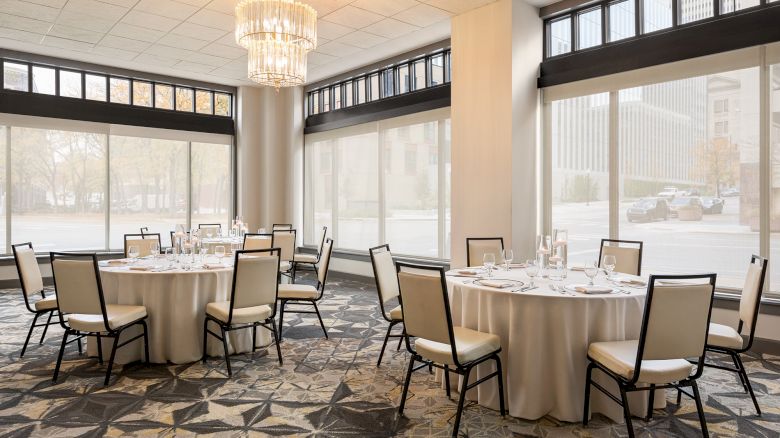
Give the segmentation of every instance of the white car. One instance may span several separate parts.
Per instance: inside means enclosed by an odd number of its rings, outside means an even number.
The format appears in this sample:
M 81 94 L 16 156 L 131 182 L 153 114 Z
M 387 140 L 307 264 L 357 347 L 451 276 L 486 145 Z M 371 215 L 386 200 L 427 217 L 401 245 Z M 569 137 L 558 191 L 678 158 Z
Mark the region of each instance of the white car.
M 657 194 L 658 197 L 664 197 L 662 198 L 673 199 L 673 198 L 682 193 L 675 187 L 665 187 L 662 191 Z

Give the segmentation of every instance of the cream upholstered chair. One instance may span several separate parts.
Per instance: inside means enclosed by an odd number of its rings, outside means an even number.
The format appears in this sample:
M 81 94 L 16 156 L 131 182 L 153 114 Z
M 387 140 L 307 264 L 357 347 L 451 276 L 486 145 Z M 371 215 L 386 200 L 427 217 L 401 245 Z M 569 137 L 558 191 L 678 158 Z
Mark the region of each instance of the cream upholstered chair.
M 111 351 L 104 384 L 108 385 L 111 375 L 116 350 L 138 339 L 143 338 L 146 363 L 149 361 L 147 326 L 145 321 L 148 316 L 145 306 L 109 304 L 105 303 L 96 254 L 52 253 L 50 258 L 60 317 L 60 324 L 65 329 L 52 381 L 56 382 L 66 345 L 71 342 L 67 339 L 74 335 L 77 341 L 86 336 L 95 336 L 97 340 L 99 362 L 102 364 L 102 352 L 101 339 L 105 337 L 114 339 Z M 119 343 L 120 337 L 124 330 L 134 325 L 141 325 L 143 330 L 141 334 Z
M 273 224 L 272 227 L 272 231 L 277 231 L 290 230 L 294 229 L 292 224 Z
M 590 393 L 591 384 L 622 406 L 629 437 L 634 436 L 627 396 L 628 392 L 649 391 L 647 419 L 652 418 L 653 396 L 656 389 L 676 388 L 695 400 L 702 433 L 708 437 L 707 427 L 697 382 L 703 371 L 705 346 L 713 301 L 716 273 L 684 276 L 650 276 L 639 340 L 596 342 L 589 345 L 587 356 L 589 361 L 587 372 L 583 416 L 583 425 L 588 425 Z M 598 369 L 616 382 L 620 392 L 619 399 L 598 383 L 592 380 L 593 369 Z M 689 362 L 688 358 L 698 358 L 698 365 Z M 659 285 L 665 280 L 672 280 L 668 285 Z M 686 386 L 692 388 L 692 395 L 685 390 Z
M 462 327 L 453 327 L 447 290 L 444 268 L 419 265 L 397 262 L 396 266 L 405 328 L 407 348 L 412 355 L 409 364 L 399 408 L 399 415 L 403 414 L 405 402 L 412 374 L 417 369 L 433 366 L 444 370 L 446 388 L 448 398 L 450 394 L 449 371 L 464 376 L 452 432 L 453 437 L 457 436 L 465 399 L 466 392 L 493 377 L 497 377 L 501 415 L 505 415 L 503 377 L 500 357 L 501 345 L 499 337 L 495 334 L 485 333 Z M 469 377 L 474 367 L 490 359 L 495 362 L 496 371 L 470 384 Z M 416 337 L 414 344 L 410 342 L 409 337 Z M 422 362 L 421 366 L 415 367 L 415 362 Z
M 160 233 L 145 233 L 143 234 L 124 234 L 124 257 L 130 257 L 128 256 L 130 246 L 136 246 L 139 251 L 139 257 L 145 257 L 151 255 L 151 247 L 155 242 L 158 246 L 158 249 L 161 249 Z
M 322 252 L 322 248 L 324 244 L 326 238 L 327 232 L 327 227 L 323 225 L 322 232 L 321 241 L 318 250 L 317 254 L 312 254 L 294 253 L 294 264 L 297 271 L 301 267 L 305 266 L 316 272 L 316 267 L 319 262 Z
M 278 335 L 275 324 L 277 293 L 278 295 L 279 249 L 273 249 L 245 250 L 236 251 L 234 258 L 233 282 L 229 301 L 221 302 L 214 302 L 207 304 L 204 324 L 202 361 L 206 363 L 207 341 L 209 334 L 222 341 L 228 373 L 232 377 L 227 340 L 227 332 L 245 329 L 252 329 L 253 352 L 257 347 L 257 328 L 262 327 L 272 332 L 277 351 L 279 365 L 283 364 Z M 210 321 L 219 327 L 221 335 L 211 331 L 208 326 Z
M 272 245 L 273 235 L 270 233 L 246 233 L 244 236 L 243 246 L 243 250 L 271 249 Z
M 504 248 L 503 239 L 502 237 L 493 237 L 489 238 L 467 238 L 466 242 L 467 260 L 468 266 L 481 266 L 483 263 L 483 257 L 485 253 L 494 253 L 495 255 L 496 264 L 503 263 L 503 258 L 502 253 Z
M 59 322 L 50 322 L 57 308 L 56 296 L 52 293 L 47 297 L 44 287 L 43 280 L 32 244 L 28 242 L 26 243 L 12 245 L 12 249 L 23 296 L 27 310 L 35 315 L 31 325 L 26 339 L 20 354 L 23 357 L 34 329 L 38 327 L 43 327 L 43 332 L 40 339 L 39 344 L 43 343 L 49 325 L 55 325 Z M 47 323 L 37 324 L 38 318 L 48 314 Z M 33 301 L 32 297 L 40 294 L 41 298 Z
M 739 321 L 737 329 L 727 325 L 710 323 L 706 348 L 707 352 L 723 354 L 730 356 L 736 368 L 734 368 L 704 362 L 706 366 L 737 373 L 744 390 L 750 394 L 758 416 L 762 414 L 740 355 L 751 349 L 754 340 L 755 328 L 760 308 L 762 294 L 768 266 L 768 259 L 752 255 L 745 282 L 740 299 L 739 312 Z M 743 330 L 747 331 L 748 341 L 746 343 L 741 334 Z
M 638 276 L 641 275 L 643 241 L 616 240 L 612 239 L 602 239 L 601 244 L 598 262 L 600 268 L 602 264 L 604 255 L 614 255 L 616 260 L 614 272 Z
M 378 294 L 380 309 L 383 317 L 389 324 L 380 353 L 377 363 L 378 368 L 381 364 L 382 358 L 389 338 L 394 337 L 399 338 L 398 350 L 400 349 L 401 341 L 405 336 L 405 333 L 395 334 L 391 334 L 392 328 L 396 325 L 403 324 L 403 318 L 400 302 L 399 305 L 388 310 L 384 307 L 390 304 L 396 299 L 400 300 L 400 294 L 398 284 L 398 278 L 394 262 L 389 245 L 386 244 L 369 249 Z
M 295 264 L 293 263 L 295 254 L 296 240 L 296 230 L 291 229 L 289 230 L 277 230 L 273 231 L 272 236 L 271 247 L 280 249 L 281 259 L 280 272 L 289 277 L 293 284 L 295 281 Z
M 218 236 L 221 234 L 221 230 L 222 230 L 221 224 L 217 223 L 215 224 L 200 224 L 198 225 L 198 229 L 203 231 L 204 232 L 212 231 L 213 236 Z M 201 232 L 201 236 L 205 236 L 205 234 Z
M 292 313 L 302 313 L 307 314 L 316 313 L 323 331 L 327 340 L 328 335 L 317 306 L 317 302 L 322 298 L 324 293 L 333 246 L 333 239 L 327 238 L 323 248 L 323 252 L 320 265 L 317 272 L 317 287 L 309 285 L 289 284 L 279 284 L 280 313 L 279 330 L 279 338 L 282 339 L 282 327 L 286 304 L 303 305 L 308 305 L 313 306 L 314 310 L 287 310 Z

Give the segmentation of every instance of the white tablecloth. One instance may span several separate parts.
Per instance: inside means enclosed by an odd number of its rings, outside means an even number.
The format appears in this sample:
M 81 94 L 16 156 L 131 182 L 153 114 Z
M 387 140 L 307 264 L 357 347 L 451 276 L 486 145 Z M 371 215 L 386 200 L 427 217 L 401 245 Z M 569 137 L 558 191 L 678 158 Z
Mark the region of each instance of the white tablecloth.
M 199 269 L 184 271 L 180 269 L 158 272 L 130 270 L 126 267 L 100 267 L 106 304 L 143 305 L 147 308 L 150 361 L 156 363 L 189 363 L 202 359 L 203 325 L 206 305 L 210 302 L 229 301 L 232 282 L 232 267 L 214 270 Z M 250 351 L 252 340 L 251 329 L 229 332 L 229 346 L 231 353 Z M 117 363 L 128 363 L 143 358 L 143 343 L 137 341 L 120 348 L 116 356 Z M 209 335 L 208 355 L 223 356 L 222 343 L 217 339 Z M 258 327 L 257 346 L 268 345 L 272 339 L 270 331 Z M 122 334 L 122 339 L 128 339 L 142 330 L 132 327 Z M 97 350 L 94 338 L 89 338 L 88 354 L 96 356 Z M 111 346 L 110 340 L 103 340 L 103 358 L 108 358 Z M 162 265 L 166 263 L 161 259 L 140 261 L 136 264 L 153 265 Z M 209 257 L 209 262 L 216 262 L 215 257 Z M 219 332 L 215 324 L 211 330 Z
M 550 289 L 551 280 L 536 278 L 538 288 L 527 292 L 513 292 L 475 285 L 470 278 L 448 276 L 453 324 L 498 335 L 501 340 L 502 351 L 501 356 L 505 379 L 506 399 L 509 414 L 518 418 L 535 419 L 548 415 L 563 421 L 581 421 L 583 404 L 588 345 L 593 342 L 638 339 L 646 294 L 646 289 L 626 289 L 630 294 L 617 293 L 602 295 L 563 295 Z M 467 397 L 487 407 L 498 409 L 498 391 L 494 379 L 471 390 Z M 622 422 L 622 409 L 593 387 L 590 412 L 603 414 Z M 508 271 L 494 271 L 494 278 L 530 281 L 521 268 Z M 639 394 L 632 394 L 631 407 L 632 413 L 643 416 L 646 411 L 646 398 Z M 582 272 L 569 272 L 567 280 L 556 284 L 586 283 L 587 279 Z M 494 371 L 494 366 L 491 360 L 479 366 L 474 381 Z M 599 382 L 614 390 L 618 394 L 616 385 L 607 378 L 598 378 Z M 656 396 L 658 408 L 664 405 L 664 396 Z M 606 280 L 602 277 L 596 282 L 606 284 Z M 594 377 L 602 373 L 594 370 Z

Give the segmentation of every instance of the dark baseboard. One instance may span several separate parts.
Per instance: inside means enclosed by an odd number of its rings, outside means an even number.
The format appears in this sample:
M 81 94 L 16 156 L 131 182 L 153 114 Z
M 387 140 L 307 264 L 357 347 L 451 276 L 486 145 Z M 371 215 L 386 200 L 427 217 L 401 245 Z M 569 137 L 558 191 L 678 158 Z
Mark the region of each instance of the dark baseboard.
M 767 339 L 761 338 L 754 338 L 754 342 L 751 351 L 753 352 L 773 355 L 776 356 L 780 356 L 780 341 L 776 340 Z

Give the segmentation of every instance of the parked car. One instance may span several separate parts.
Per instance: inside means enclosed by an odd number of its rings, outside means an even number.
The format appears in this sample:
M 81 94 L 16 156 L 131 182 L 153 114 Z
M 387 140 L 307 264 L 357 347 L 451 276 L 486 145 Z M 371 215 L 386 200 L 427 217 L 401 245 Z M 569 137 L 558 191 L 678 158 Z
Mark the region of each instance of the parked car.
M 662 191 L 658 193 L 658 197 L 666 198 L 668 199 L 672 199 L 679 195 L 680 191 L 675 187 L 664 187 Z
M 642 198 L 634 203 L 627 211 L 627 219 L 629 222 L 640 221 L 652 221 L 657 219 L 666 220 L 669 218 L 669 206 L 665 198 Z
M 692 189 L 689 189 L 682 193 L 682 196 L 686 196 L 690 197 L 695 196 L 699 196 L 701 195 L 699 189 L 694 189 L 696 188 Z
M 735 188 L 731 187 L 733 188 L 728 188 L 723 190 L 720 192 L 720 196 L 725 197 L 735 197 L 740 195 L 740 193 L 739 189 Z
M 725 202 L 723 199 L 715 197 L 702 197 L 701 200 L 702 205 L 704 214 L 722 214 Z
M 678 197 L 671 201 L 670 206 L 670 216 L 679 218 L 680 220 L 693 221 L 697 221 L 702 219 L 703 211 L 703 207 L 700 198 L 696 197 Z

